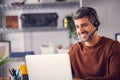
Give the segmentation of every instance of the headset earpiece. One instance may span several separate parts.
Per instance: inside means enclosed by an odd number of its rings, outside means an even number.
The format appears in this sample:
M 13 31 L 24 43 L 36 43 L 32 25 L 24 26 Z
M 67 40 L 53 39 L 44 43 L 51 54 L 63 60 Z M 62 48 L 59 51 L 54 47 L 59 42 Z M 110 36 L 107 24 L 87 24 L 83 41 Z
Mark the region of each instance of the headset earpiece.
M 94 26 L 98 28 L 100 26 L 100 22 L 97 20 L 94 22 Z
M 91 8 L 87 8 L 87 9 L 89 16 L 90 19 L 93 25 L 98 29 L 98 28 L 100 25 L 100 23 L 98 19 L 96 11 L 95 11 Z

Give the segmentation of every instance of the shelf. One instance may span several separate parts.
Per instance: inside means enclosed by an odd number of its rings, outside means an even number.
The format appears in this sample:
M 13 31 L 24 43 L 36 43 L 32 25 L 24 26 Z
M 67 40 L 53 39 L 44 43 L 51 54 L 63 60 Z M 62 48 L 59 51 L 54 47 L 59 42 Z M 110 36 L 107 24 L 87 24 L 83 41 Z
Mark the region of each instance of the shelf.
M 17 5 L 0 5 L 0 7 L 4 10 L 20 10 L 31 9 L 35 9 L 46 8 L 50 7 L 48 8 L 54 8 L 52 7 L 57 8 L 64 8 L 64 7 L 68 8 L 66 7 L 70 8 L 71 6 L 71 8 L 75 7 L 79 7 L 79 2 L 77 1 L 72 1 L 70 2 L 61 2 L 49 3 L 35 4 L 31 4 Z
M 4 14 L 8 12 L 6 11 L 24 10 L 23 11 L 22 13 L 24 13 L 25 10 L 33 10 L 36 9 L 37 10 L 46 9 L 44 10 L 49 9 L 55 9 L 60 10 L 65 9 L 65 11 L 72 8 L 72 9 L 75 8 L 79 8 L 80 7 L 80 3 L 79 0 L 74 0 L 76 1 L 72 0 L 71 1 L 65 2 L 57 2 L 51 3 L 53 2 L 49 3 L 42 3 L 30 4 L 26 4 L 26 3 L 22 5 L 14 5 L 8 4 L 10 5 L 6 4 L 0 4 L 0 10 L 2 13 L 3 17 L 5 17 L 5 15 Z M 5 27 L 1 28 L 3 27 L 0 27 L 0 33 L 4 33 L 15 32 L 35 32 L 50 31 L 65 31 L 68 30 L 60 25 L 59 27 L 59 25 L 56 27 L 36 27 L 28 28 L 24 28 L 12 29 L 14 28 L 8 29 Z M 2 26 L 6 26 L 4 24 L 4 22 Z
M 9 29 L 3 28 L 0 29 L 0 33 L 11 33 L 14 32 L 12 33 L 17 32 L 38 32 L 51 31 L 67 31 L 67 29 L 66 28 L 62 28 L 52 27 L 33 27 L 35 28 L 30 28 L 16 29 L 11 29 L 13 28 Z

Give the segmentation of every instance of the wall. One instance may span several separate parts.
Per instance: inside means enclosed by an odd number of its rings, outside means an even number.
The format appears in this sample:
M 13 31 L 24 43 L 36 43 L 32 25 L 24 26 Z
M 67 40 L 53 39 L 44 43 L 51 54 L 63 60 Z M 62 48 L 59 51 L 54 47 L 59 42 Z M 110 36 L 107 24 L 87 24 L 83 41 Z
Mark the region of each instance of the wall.
M 0 29 L 2 26 L 2 19 L 0 19 Z M 0 7 L 0 17 L 2 17 L 2 11 Z
M 96 9 L 97 9 L 101 24 L 101 26 L 99 28 L 99 32 L 102 36 L 106 36 L 111 38 L 114 39 L 115 39 L 115 34 L 120 32 L 120 26 L 119 28 L 120 22 L 119 20 L 120 18 L 119 14 L 120 16 L 120 10 L 119 9 L 120 5 L 118 4 L 120 4 L 120 0 L 83 0 L 83 6 L 90 6 L 95 8 Z

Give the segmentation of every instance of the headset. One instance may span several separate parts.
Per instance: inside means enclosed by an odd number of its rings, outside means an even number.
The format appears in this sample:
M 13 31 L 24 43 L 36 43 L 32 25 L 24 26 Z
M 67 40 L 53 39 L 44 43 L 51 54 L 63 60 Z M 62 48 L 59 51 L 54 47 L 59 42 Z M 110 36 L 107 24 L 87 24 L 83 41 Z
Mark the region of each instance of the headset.
M 96 10 L 90 7 L 81 7 L 84 8 L 89 16 L 88 17 L 93 25 L 97 28 L 97 31 L 99 26 L 100 26 L 100 21 L 99 23 L 98 16 Z
M 93 32 L 89 32 L 89 38 L 92 38 L 95 32 L 98 31 L 98 28 L 100 25 L 99 19 L 97 13 L 95 9 L 91 7 L 80 7 L 82 8 L 78 9 L 73 17 L 74 21 L 75 20 L 85 17 L 85 16 L 88 17 L 88 18 L 94 27 L 96 27 L 96 28 Z
M 100 26 L 100 21 L 99 23 L 98 16 L 96 10 L 90 7 L 82 7 L 85 8 L 86 13 L 85 11 L 87 17 L 88 17 L 91 22 L 96 28 L 93 32 L 91 32 L 89 37 L 92 38 L 92 37 L 96 31 L 97 31 L 99 26 Z
M 73 19 L 77 19 L 81 18 L 85 16 L 89 17 L 88 18 L 91 22 L 96 28 L 98 30 L 99 25 L 100 27 L 100 22 L 99 22 L 97 13 L 95 9 L 91 7 L 82 7 L 79 9 L 78 10 L 73 17 Z

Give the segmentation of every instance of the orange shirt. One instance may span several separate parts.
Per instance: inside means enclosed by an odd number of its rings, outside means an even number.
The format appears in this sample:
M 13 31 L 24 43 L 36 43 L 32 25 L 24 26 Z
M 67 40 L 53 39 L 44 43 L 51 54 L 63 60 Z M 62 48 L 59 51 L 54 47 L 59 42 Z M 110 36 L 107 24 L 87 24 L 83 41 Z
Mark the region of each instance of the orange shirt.
M 101 39 L 96 45 L 92 46 L 86 46 L 81 42 L 79 42 L 73 45 L 70 50 L 69 52 L 73 74 L 74 77 L 83 79 L 88 78 L 91 80 L 120 80 L 120 43 L 117 41 L 115 41 L 111 39 L 104 37 L 101 38 Z

